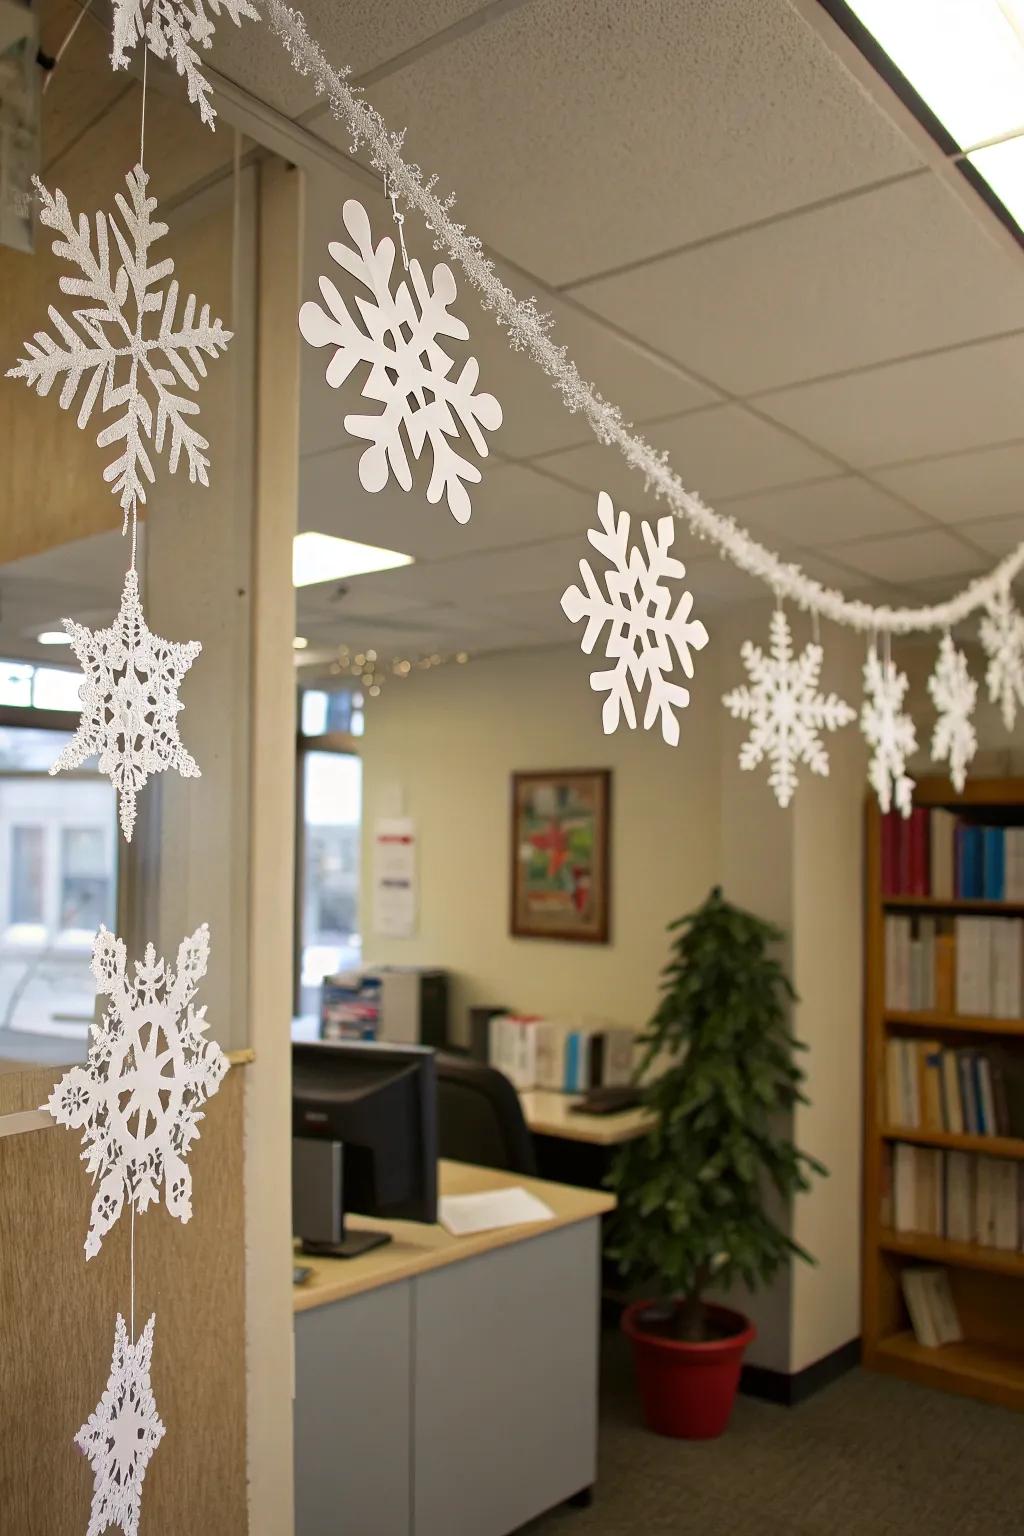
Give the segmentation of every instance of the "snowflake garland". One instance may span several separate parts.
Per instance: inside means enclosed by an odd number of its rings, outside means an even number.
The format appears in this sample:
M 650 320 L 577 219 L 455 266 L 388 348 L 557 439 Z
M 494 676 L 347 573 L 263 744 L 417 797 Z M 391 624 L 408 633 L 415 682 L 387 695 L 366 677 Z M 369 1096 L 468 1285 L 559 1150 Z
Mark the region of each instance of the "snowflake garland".
M 928 690 L 938 714 L 931 741 L 931 755 L 934 762 L 948 761 L 951 781 L 957 793 L 962 793 L 966 782 L 967 768 L 977 749 L 977 735 L 971 718 L 976 705 L 978 686 L 969 674 L 967 656 L 956 647 L 948 634 L 942 638 L 936 667 L 928 680 Z
M 816 774 L 828 776 L 830 759 L 819 734 L 822 730 L 834 731 L 855 719 L 855 710 L 832 692 L 826 696 L 817 690 L 824 653 L 820 644 L 811 643 L 795 658 L 789 624 L 784 612 L 777 608 L 771 619 L 771 656 L 766 656 L 761 648 L 746 640 L 740 654 L 752 681 L 727 693 L 722 700 L 732 717 L 751 723 L 751 733 L 741 748 L 738 762 L 742 770 L 753 770 L 767 757 L 770 764 L 769 783 L 781 807 L 787 807 L 797 786 L 797 764 L 804 763 Z
M 212 87 L 200 68 L 200 48 L 207 50 L 211 47 L 215 33 L 214 19 L 224 13 L 239 27 L 244 18 L 260 21 L 259 13 L 245 0 L 112 0 L 113 28 L 111 62 L 115 70 L 128 68 L 132 51 L 142 41 L 159 60 L 171 60 L 178 74 L 186 83 L 189 102 L 198 106 L 202 122 L 214 130 L 216 114 L 211 101 Z
M 694 598 L 684 590 L 671 613 L 671 591 L 665 582 L 685 577 L 685 565 L 669 554 L 677 522 L 671 515 L 659 519 L 656 534 L 645 520 L 640 524 L 647 558 L 637 545 L 630 546 L 630 514 L 623 510 L 616 516 L 610 495 L 600 492 L 597 511 L 602 530 L 588 530 L 589 541 L 611 568 L 605 572 L 606 597 L 587 560 L 579 561 L 585 590 L 573 585 L 562 594 L 561 607 L 572 624 L 587 619 L 580 649 L 589 656 L 607 623 L 604 656 L 615 664 L 609 670 L 590 673 L 591 688 L 608 694 L 601 713 L 605 734 L 615 731 L 622 713 L 631 729 L 637 726 L 631 686 L 639 693 L 648 688 L 643 728 L 648 730 L 660 715 L 663 739 L 670 745 L 678 744 L 681 729 L 673 708 L 686 708 L 690 697 L 688 689 L 669 680 L 674 666 L 673 647 L 687 679 L 694 677 L 691 650 L 702 650 L 709 638 L 703 623 L 690 617 Z
M 1016 609 L 1008 586 L 990 601 L 987 612 L 980 624 L 980 638 L 989 660 L 985 675 L 990 701 L 999 704 L 1004 725 L 1008 732 L 1013 730 L 1018 706 L 1024 707 L 1024 616 Z
M 75 1443 L 89 1461 L 95 1481 L 87 1536 L 101 1536 L 115 1525 L 127 1536 L 137 1536 L 140 1521 L 142 1484 L 151 1458 L 166 1432 L 158 1414 L 150 1380 L 155 1318 L 152 1314 L 137 1342 L 130 1342 L 123 1316 L 117 1314 L 114 1347 L 107 1385 L 93 1413 L 75 1436 Z
M 468 327 L 448 310 L 458 291 L 449 266 L 435 265 L 430 286 L 417 259 L 408 264 L 413 293 L 405 279 L 391 292 L 396 245 L 385 236 L 374 249 L 368 214 L 358 200 L 348 199 L 341 215 L 355 247 L 336 240 L 327 247 L 335 263 L 370 292 L 354 300 L 364 326 L 358 324 L 330 276 L 320 276 L 319 289 L 327 308 L 312 300 L 301 305 L 298 321 L 301 334 L 311 346 L 334 348 L 325 377 L 331 388 L 340 388 L 361 363 L 369 368 L 361 392 L 365 399 L 383 403 L 379 415 L 345 415 L 345 431 L 370 443 L 359 458 L 359 479 L 366 492 L 380 492 L 392 474 L 402 490 L 411 491 L 413 481 L 405 441 L 417 461 L 428 443 L 433 465 L 426 495 L 432 505 L 445 494 L 451 513 L 460 524 L 468 522 L 473 508 L 465 485 L 480 483 L 481 470 L 457 452 L 451 441 L 463 428 L 479 456 L 489 453 L 483 429 L 494 431 L 502 424 L 502 408 L 493 395 L 476 392 L 480 368 L 475 357 L 467 358 L 457 376 L 452 377 L 453 361 L 442 348 L 437 338 L 468 339 Z
M 179 739 L 176 717 L 183 707 L 177 695 L 182 679 L 203 647 L 198 640 L 175 644 L 152 633 L 147 626 L 139 597 L 137 572 L 132 567 L 126 575 L 119 613 L 110 628 L 93 631 L 69 618 L 62 622 L 86 677 L 79 693 L 83 708 L 79 728 L 49 771 L 53 774 L 78 767 L 91 756 L 99 755 L 99 770 L 109 776 L 117 791 L 121 826 L 126 840 L 130 842 L 136 818 L 136 796 L 151 775 L 173 768 L 184 777 L 200 777 L 200 769 Z
M 861 729 L 872 751 L 868 774 L 869 781 L 876 794 L 883 813 L 888 813 L 893 804 L 905 818 L 911 814 L 914 782 L 906 773 L 906 759 L 917 751 L 916 731 L 911 717 L 901 709 L 909 685 L 906 674 L 898 671 L 891 658 L 881 662 L 873 645 L 869 648 L 864 668 L 865 699 L 861 713 Z
M 205 303 L 197 315 L 197 299 L 190 293 L 179 316 L 179 288 L 171 258 L 151 263 L 152 246 L 167 233 L 167 225 L 152 218 L 158 202 L 146 193 L 149 177 L 139 164 L 127 176 L 128 198 L 118 192 L 115 200 L 121 220 L 97 211 L 94 231 L 84 213 L 75 224 L 63 192 L 52 195 L 33 177 L 41 199 L 40 223 L 56 231 L 53 253 L 78 267 L 82 275 L 60 277 L 61 292 L 88 301 L 67 319 L 52 305 L 48 309 L 53 334 L 39 330 L 7 377 L 21 378 L 42 397 L 62 381 L 58 404 L 65 410 L 73 406 L 83 381 L 87 381 L 78 409 L 77 425 L 84 430 L 96 408 L 114 417 L 96 436 L 99 447 L 121 446 L 102 474 L 119 498 L 126 522 L 146 500 L 146 485 L 156 478 L 151 455 L 168 450 L 168 470 L 174 474 L 184 454 L 191 482 L 208 486 L 208 443 L 192 423 L 200 408 L 192 396 L 207 373 L 206 358 L 216 358 L 233 338 Z
M 192 1006 L 197 986 L 206 972 L 210 934 L 205 924 L 180 944 L 174 971 L 148 945 L 142 962 L 135 961 L 135 977 L 128 977 L 125 944 L 102 926 L 94 942 L 92 969 L 99 994 L 113 999 L 100 1024 L 94 1024 L 86 1065 L 72 1067 L 56 1085 L 44 1107 L 60 1125 L 83 1131 L 81 1157 L 94 1181 L 99 1180 L 84 1248 L 88 1259 L 96 1255 L 127 1201 L 141 1213 L 159 1198 L 162 1184 L 167 1211 L 184 1224 L 191 1218 L 191 1175 L 185 1160 L 197 1136 L 202 1107 L 218 1089 L 229 1065 L 217 1042 L 206 1038 L 206 1009 Z

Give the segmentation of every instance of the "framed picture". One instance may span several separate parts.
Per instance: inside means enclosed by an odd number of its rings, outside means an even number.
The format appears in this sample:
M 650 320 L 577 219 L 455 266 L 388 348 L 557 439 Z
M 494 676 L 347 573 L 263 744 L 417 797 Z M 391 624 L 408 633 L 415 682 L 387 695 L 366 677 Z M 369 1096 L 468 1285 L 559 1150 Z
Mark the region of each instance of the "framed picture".
M 610 802 L 611 770 L 519 772 L 512 775 L 511 840 L 511 934 L 518 936 L 605 943 L 609 937 Z

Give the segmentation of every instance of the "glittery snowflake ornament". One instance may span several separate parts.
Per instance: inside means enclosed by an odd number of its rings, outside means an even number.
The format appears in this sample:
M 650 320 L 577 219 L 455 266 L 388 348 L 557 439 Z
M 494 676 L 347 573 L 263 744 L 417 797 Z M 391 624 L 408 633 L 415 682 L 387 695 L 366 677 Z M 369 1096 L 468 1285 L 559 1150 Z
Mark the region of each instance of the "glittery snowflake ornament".
M 87 1536 L 101 1536 L 115 1526 L 127 1536 L 137 1536 L 140 1520 L 142 1485 L 150 1459 L 165 1434 L 165 1427 L 158 1415 L 150 1381 L 155 1315 L 151 1315 L 137 1343 L 130 1342 L 123 1316 L 117 1314 L 114 1347 L 108 1383 L 93 1413 L 75 1436 L 75 1443 L 88 1459 L 94 1475 L 94 1490 Z
M 1024 616 L 1016 609 L 1008 585 L 990 600 L 987 612 L 980 624 L 980 638 L 989 660 L 985 676 L 990 700 L 999 704 L 1004 725 L 1007 731 L 1013 731 L 1018 705 L 1024 710 Z
M 704 624 L 690 617 L 693 604 L 691 592 L 682 591 L 673 611 L 671 588 L 665 583 L 685 577 L 685 565 L 669 554 L 675 532 L 675 519 L 669 515 L 658 520 L 656 533 L 647 522 L 640 522 L 645 551 L 630 543 L 630 515 L 624 510 L 616 516 L 611 497 L 602 491 L 598 501 L 599 530 L 588 530 L 588 540 L 608 563 L 604 594 L 587 560 L 579 561 L 584 587 L 572 586 L 563 593 L 560 605 L 572 624 L 587 619 L 580 647 L 589 656 L 607 623 L 604 656 L 615 664 L 608 670 L 590 673 L 591 688 L 608 694 L 601 713 L 604 732 L 614 732 L 622 714 L 633 730 L 637 724 L 632 690 L 647 691 L 643 727 L 648 730 L 659 717 L 664 741 L 676 746 L 681 732 L 674 710 L 689 705 L 689 690 L 669 679 L 677 658 L 687 678 L 693 678 L 692 650 L 702 650 L 709 640 Z
M 977 735 L 971 718 L 976 704 L 978 685 L 970 676 L 966 654 L 956 648 L 948 633 L 942 639 L 935 669 L 928 681 L 928 691 L 939 715 L 932 735 L 931 755 L 934 762 L 948 761 L 951 782 L 958 793 L 962 793 L 966 782 L 966 770 L 977 749 Z
M 202 121 L 214 129 L 216 114 L 211 102 L 212 88 L 202 71 L 199 50 L 211 48 L 215 33 L 215 19 L 225 14 L 238 26 L 244 18 L 259 20 L 259 13 L 245 0 L 112 0 L 113 30 L 111 61 L 115 70 L 128 68 L 132 51 L 142 41 L 159 60 L 170 60 L 186 84 L 190 103 L 197 104 Z
M 354 243 L 330 242 L 328 250 L 336 265 L 366 288 L 368 296 L 354 299 L 361 326 L 330 276 L 320 276 L 319 289 L 325 305 L 310 300 L 301 306 L 298 323 L 303 338 L 313 346 L 333 348 L 325 379 L 332 388 L 339 388 L 361 364 L 368 368 L 361 392 L 365 400 L 382 402 L 378 415 L 345 415 L 345 430 L 370 444 L 359 457 L 359 479 L 366 492 L 380 492 L 392 475 L 402 489 L 409 492 L 413 482 L 407 447 L 418 461 L 428 444 L 433 463 L 426 493 L 428 502 L 435 505 L 444 493 L 451 513 L 460 524 L 468 522 L 473 507 L 465 485 L 480 483 L 481 471 L 452 445 L 463 429 L 479 456 L 489 454 L 484 431 L 500 427 L 503 411 L 493 395 L 475 392 L 480 370 L 475 356 L 467 359 L 456 376 L 453 361 L 439 343 L 439 338 L 468 339 L 468 327 L 448 311 L 457 294 L 455 278 L 447 264 L 435 265 L 429 285 L 417 259 L 409 262 L 408 277 L 391 290 L 396 245 L 386 236 L 374 248 L 368 215 L 358 200 L 346 200 L 341 217 Z
M 828 776 L 830 759 L 819 734 L 823 730 L 833 731 L 852 722 L 856 712 L 833 693 L 824 696 L 818 688 L 823 656 L 822 646 L 812 642 L 794 657 L 790 628 L 784 612 L 778 608 L 771 619 L 771 654 L 767 657 L 761 648 L 746 640 L 740 654 L 752 681 L 727 693 L 722 700 L 732 717 L 751 723 L 751 731 L 738 756 L 741 770 L 754 770 L 766 757 L 770 764 L 768 779 L 780 806 L 787 807 L 797 787 L 797 764 L 804 763 L 816 774 Z
M 111 627 L 94 631 L 68 618 L 62 622 L 86 677 L 79 693 L 83 709 L 78 730 L 50 769 L 51 774 L 78 767 L 89 758 L 98 754 L 100 772 L 108 774 L 117 791 L 121 826 L 126 840 L 131 841 L 136 815 L 136 796 L 151 775 L 173 768 L 184 777 L 200 777 L 199 767 L 180 741 L 176 717 L 183 707 L 177 695 L 181 681 L 202 648 L 200 642 L 174 643 L 150 632 L 142 611 L 135 568 L 127 572 L 119 612 Z
M 167 452 L 168 469 L 173 474 L 184 456 L 191 482 L 208 486 L 208 443 L 193 424 L 199 408 L 193 396 L 207 372 L 206 360 L 224 352 L 233 335 L 189 294 L 179 314 L 179 288 L 171 258 L 152 263 L 152 248 L 168 229 L 153 217 L 158 202 L 146 193 L 149 178 L 139 164 L 126 176 L 128 196 L 118 193 L 115 199 L 120 219 L 97 211 L 94 230 L 84 213 L 75 223 L 63 192 L 52 195 L 34 178 L 41 199 L 39 222 L 57 232 L 52 251 L 79 269 L 81 276 L 61 276 L 61 292 L 86 301 L 67 318 L 51 305 L 48 312 L 53 332 L 38 331 L 7 377 L 22 378 L 42 397 L 60 383 L 59 406 L 67 411 L 78 401 L 77 425 L 86 429 L 95 410 L 111 418 L 96 437 L 101 449 L 116 445 L 116 455 L 102 473 L 119 499 L 126 521 L 146 499 L 146 485 L 155 482 L 152 454 Z
M 909 685 L 906 674 L 898 671 L 891 658 L 880 662 L 875 647 L 871 645 L 864 668 L 864 683 L 867 696 L 861 710 L 861 728 L 867 742 L 872 749 L 868 777 L 883 813 L 888 813 L 893 804 L 905 818 L 911 814 L 914 782 L 906 773 L 906 759 L 917 750 L 916 731 L 911 717 L 901 709 Z
M 128 975 L 125 944 L 102 926 L 94 942 L 92 969 L 99 995 L 111 997 L 111 1005 L 99 1024 L 94 1024 L 86 1065 L 71 1068 L 54 1088 L 44 1107 L 60 1125 L 83 1131 L 81 1157 L 94 1182 L 98 1180 L 85 1247 L 87 1259 L 98 1253 L 104 1237 L 120 1216 L 126 1200 L 141 1213 L 159 1199 L 162 1184 L 167 1211 L 184 1224 L 191 1218 L 191 1175 L 185 1160 L 197 1133 L 204 1103 L 217 1091 L 229 1065 L 217 1042 L 207 1039 L 206 1009 L 192 1005 L 198 983 L 206 973 L 210 935 L 205 924 L 179 945 L 176 968 L 171 969 L 149 944 L 142 962 L 134 962 L 135 977 Z

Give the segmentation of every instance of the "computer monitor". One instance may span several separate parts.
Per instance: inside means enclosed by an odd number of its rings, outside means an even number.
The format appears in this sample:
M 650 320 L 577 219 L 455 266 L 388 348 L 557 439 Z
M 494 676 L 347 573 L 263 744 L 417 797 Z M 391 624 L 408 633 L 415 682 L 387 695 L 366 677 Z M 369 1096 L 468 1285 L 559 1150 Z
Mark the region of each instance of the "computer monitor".
M 323 1042 L 293 1044 L 293 1227 L 305 1253 L 351 1258 L 390 1240 L 386 1232 L 346 1230 L 347 1213 L 434 1223 L 437 1210 L 437 1093 L 434 1054 L 429 1048 L 372 1042 Z

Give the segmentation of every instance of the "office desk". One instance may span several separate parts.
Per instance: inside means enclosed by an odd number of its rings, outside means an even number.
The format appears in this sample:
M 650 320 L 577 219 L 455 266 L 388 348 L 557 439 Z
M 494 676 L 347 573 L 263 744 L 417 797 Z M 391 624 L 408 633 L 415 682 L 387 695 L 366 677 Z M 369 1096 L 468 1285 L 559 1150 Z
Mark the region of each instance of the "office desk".
M 387 1229 L 395 1240 L 354 1260 L 298 1259 L 314 1268 L 310 1281 L 294 1290 L 296 1366 L 295 1440 L 296 1536 L 503 1536 L 595 1482 L 596 1464 L 600 1218 L 615 1204 L 609 1195 L 442 1161 L 439 1180 L 442 1194 L 469 1193 L 520 1183 L 538 1194 L 556 1214 L 551 1221 L 456 1238 L 437 1227 L 356 1219 L 355 1225 Z
M 579 1101 L 578 1096 L 540 1089 L 520 1092 L 519 1096 L 528 1128 L 535 1134 L 604 1147 L 614 1146 L 641 1137 L 654 1122 L 654 1117 L 644 1108 L 636 1108 L 609 1115 L 596 1115 L 574 1112 L 570 1107 Z

